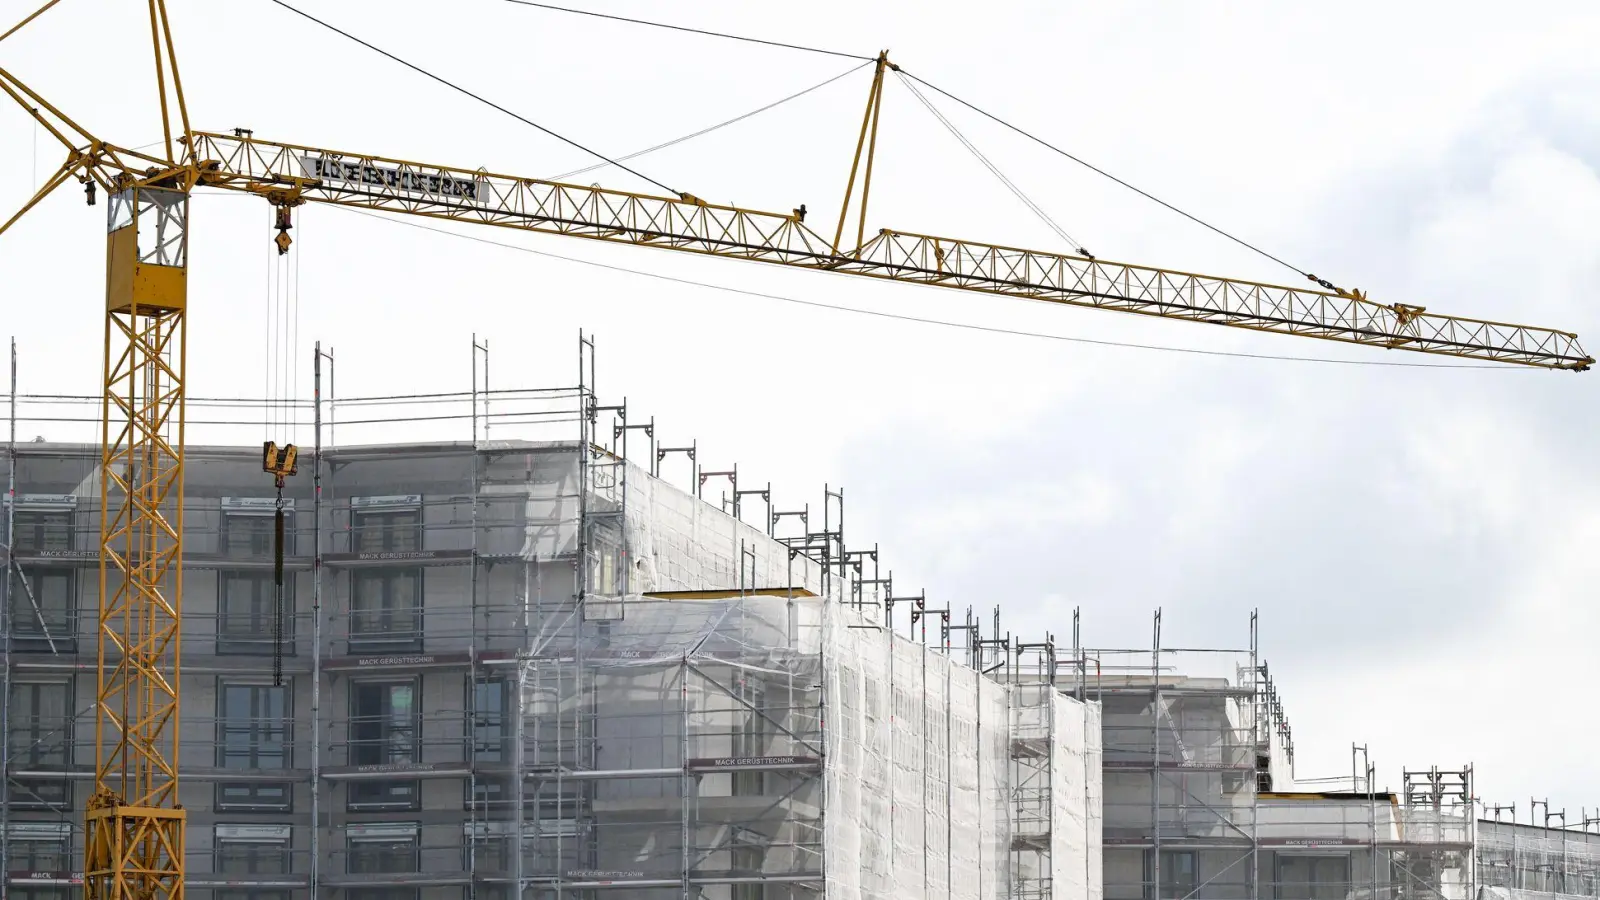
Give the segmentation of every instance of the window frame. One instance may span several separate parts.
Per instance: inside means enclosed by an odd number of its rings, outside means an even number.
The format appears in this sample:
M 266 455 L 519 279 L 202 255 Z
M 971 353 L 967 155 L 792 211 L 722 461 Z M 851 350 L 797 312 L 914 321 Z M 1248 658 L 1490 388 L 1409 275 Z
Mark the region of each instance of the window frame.
M 77 549 L 77 534 L 76 509 L 64 507 L 34 507 L 20 506 L 14 512 L 11 541 L 18 556 L 24 557 L 46 553 L 69 552 Z M 49 546 L 48 541 L 43 539 L 52 530 L 62 531 L 65 535 L 64 546 Z M 52 523 L 46 520 L 58 518 L 65 521 Z M 28 532 L 33 533 L 25 540 L 21 537 Z M 39 519 L 29 522 L 24 519 Z
M 411 688 L 410 729 L 411 733 L 409 758 L 398 762 L 420 763 L 422 758 L 421 711 L 422 680 L 418 675 L 406 676 L 384 676 L 350 679 L 347 691 L 347 720 L 350 729 L 347 741 L 347 764 L 352 766 L 375 765 L 397 762 L 393 757 L 395 745 L 386 729 L 395 720 L 392 708 L 392 688 L 403 685 Z M 346 809 L 351 812 L 372 811 L 411 811 L 420 809 L 420 779 L 397 778 L 390 779 L 348 781 L 346 789 Z M 358 713 L 360 689 L 385 686 L 391 689 L 385 702 L 391 711 L 369 715 Z M 383 735 L 372 738 L 358 737 L 357 731 L 371 717 L 387 731 Z M 370 740 L 379 743 L 377 752 L 388 757 L 364 763 L 361 744 Z M 396 788 L 403 788 L 406 794 L 405 801 L 362 795 L 367 794 L 375 795 L 385 791 L 393 793 Z
M 423 645 L 425 568 L 417 566 L 384 566 L 352 569 L 350 573 L 348 615 L 348 643 L 351 654 L 406 651 L 420 652 Z M 397 622 L 407 614 L 394 603 L 395 585 L 407 580 L 413 582 L 413 602 L 410 608 L 410 629 L 397 632 L 391 627 L 383 631 L 358 630 L 357 624 L 361 616 L 378 615 L 384 622 Z M 377 580 L 384 586 L 380 592 L 384 604 L 377 610 L 356 609 L 363 583 L 369 579 Z
M 1348 852 L 1311 852 L 1301 851 L 1287 852 L 1273 851 L 1273 893 L 1276 900 L 1316 900 L 1316 890 L 1319 886 L 1335 888 L 1329 895 L 1338 894 L 1333 900 L 1340 900 L 1347 895 L 1352 883 L 1352 859 Z M 1338 862 L 1342 871 L 1342 880 L 1324 882 L 1317 878 L 1317 870 L 1324 861 Z M 1285 882 L 1284 875 L 1286 867 L 1295 863 L 1308 864 L 1310 879 L 1303 882 Z
M 43 652 L 72 653 L 76 651 L 79 605 L 78 600 L 79 570 L 73 567 L 28 565 L 17 569 L 27 585 L 13 584 L 8 596 L 13 648 L 18 652 Z M 58 595 L 43 589 L 45 579 L 63 586 L 59 594 L 60 608 L 56 609 L 45 599 L 56 599 Z M 60 613 L 56 621 L 41 624 L 41 617 L 50 617 L 54 611 Z
M 219 823 L 213 828 L 212 871 L 217 874 L 234 875 L 293 875 L 292 856 L 292 835 L 284 837 L 247 837 L 231 836 L 220 832 L 230 826 Z M 251 857 L 252 867 L 244 871 L 230 870 L 225 863 L 225 848 L 234 846 L 251 848 L 268 847 L 274 852 L 268 855 L 268 860 L 275 856 L 277 866 L 265 869 L 254 867 L 255 857 Z
M 419 888 L 412 886 L 397 886 L 365 885 L 358 887 L 350 887 L 343 889 L 348 900 L 418 900 L 420 895 Z
M 43 717 L 35 711 L 27 728 L 19 724 L 20 716 L 13 715 L 10 720 L 12 748 L 8 757 L 13 767 L 12 779 L 6 786 L 9 804 L 13 809 L 57 811 L 69 808 L 72 798 L 70 778 L 32 777 L 26 771 L 16 771 L 24 766 L 35 767 L 46 771 L 69 770 L 74 763 L 74 741 L 77 716 L 75 682 L 72 676 L 26 676 L 12 680 L 11 689 L 48 685 L 61 687 L 64 694 L 60 727 L 50 728 L 34 727 Z M 58 759 L 48 758 L 38 750 L 47 737 L 58 732 L 61 751 Z M 21 705 L 15 694 L 4 699 L 14 714 Z M 25 744 L 18 738 L 25 738 Z
M 734 842 L 729 849 L 730 871 L 737 875 L 747 872 L 758 876 L 764 872 L 768 847 L 757 844 L 742 842 Z M 764 883 L 739 883 L 731 886 L 730 900 L 765 900 L 766 894 Z M 754 865 L 748 863 L 753 857 Z
M 257 771 L 263 768 L 292 769 L 294 765 L 294 743 L 293 678 L 285 678 L 281 686 L 257 678 L 234 678 L 223 676 L 216 680 L 216 751 L 215 766 L 223 771 Z M 292 812 L 294 789 L 292 782 L 275 779 L 230 779 L 218 781 L 214 801 L 217 811 L 263 811 Z M 230 725 L 231 717 L 228 713 L 229 692 L 234 689 L 247 689 L 282 693 L 282 714 L 273 718 L 255 713 L 260 704 L 259 696 L 250 701 L 251 713 L 248 726 Z M 263 734 L 271 735 L 273 720 L 281 721 L 280 765 L 267 767 L 261 765 L 262 747 L 268 743 Z M 229 736 L 241 733 L 246 735 L 250 747 L 247 765 L 230 765 Z M 267 794 L 269 790 L 282 792 L 282 799 L 273 799 Z M 245 796 L 228 796 L 241 791 L 247 792 Z
M 275 510 L 245 509 L 230 509 L 225 507 L 221 514 L 221 527 L 219 537 L 218 556 L 230 560 L 273 561 L 274 557 L 273 545 L 275 537 Z M 288 557 L 294 555 L 294 512 L 292 506 L 285 506 L 284 555 Z M 234 546 L 236 529 L 249 532 L 250 546 L 243 551 Z M 243 523 L 249 523 L 250 528 L 242 528 Z
M 730 742 L 730 753 L 736 757 L 764 757 L 774 734 L 764 708 L 767 693 L 763 682 L 746 673 L 740 679 L 736 693 L 742 708 Z M 766 793 L 767 773 L 759 768 L 731 772 L 730 795 L 735 796 L 761 796 Z
M 385 822 L 347 826 L 346 841 L 345 875 L 392 875 L 415 874 L 421 871 L 421 823 L 409 822 Z M 386 867 L 368 870 L 358 869 L 355 863 L 358 858 L 356 848 L 358 844 L 385 845 L 401 848 L 401 853 L 408 844 L 411 858 L 409 868 L 390 869 Z M 375 828 L 374 834 L 350 833 L 352 828 Z M 409 837 L 399 837 L 399 832 L 409 830 Z M 385 836 L 386 831 L 396 836 Z M 394 851 L 378 851 L 384 853 Z
M 214 642 L 217 655 L 273 655 L 275 651 L 271 640 L 272 614 L 271 610 L 274 572 L 269 569 L 219 569 L 217 575 L 217 626 Z M 292 571 L 286 571 L 284 583 L 284 633 L 280 653 L 285 656 L 296 656 L 295 618 L 296 580 Z M 251 601 L 265 604 L 260 616 L 230 612 L 228 586 L 230 581 L 255 581 L 257 589 Z M 250 627 L 239 629 L 229 627 L 230 621 L 236 618 L 251 621 Z
M 482 676 L 465 681 L 468 746 L 468 758 L 470 762 L 497 763 L 509 762 L 512 736 L 510 727 L 510 705 L 512 683 L 507 678 L 496 676 Z M 481 708 L 481 688 L 496 687 L 498 695 L 498 708 L 488 711 Z M 493 736 L 480 737 L 482 731 L 493 729 Z
M 352 507 L 351 512 L 351 552 L 358 555 L 368 553 L 410 553 L 425 550 L 424 515 L 423 505 L 419 504 L 378 505 L 367 507 Z M 414 521 L 393 523 L 382 520 L 408 518 Z M 407 535 L 407 540 L 395 540 L 398 534 Z
M 1191 850 L 1161 850 L 1161 884 L 1156 884 L 1154 866 L 1156 850 L 1151 849 L 1144 852 L 1144 895 L 1147 900 L 1177 900 L 1194 895 L 1204 883 L 1199 866 L 1200 858 L 1198 852 Z M 1187 890 L 1166 892 L 1164 888 L 1168 885 L 1180 886 L 1169 874 L 1173 869 L 1169 861 L 1186 858 L 1190 872 L 1182 886 Z
M 7 859 L 12 872 L 73 872 L 76 864 L 71 826 L 67 823 L 14 821 L 10 823 L 8 833 L 0 837 L 5 841 Z M 40 845 L 50 845 L 56 849 L 42 852 L 36 849 Z M 19 852 L 19 847 L 30 848 L 26 854 Z M 36 826 L 39 830 L 30 834 L 29 826 Z M 53 864 L 41 864 L 40 859 Z M 10 878 L 11 872 L 6 872 L 5 877 Z

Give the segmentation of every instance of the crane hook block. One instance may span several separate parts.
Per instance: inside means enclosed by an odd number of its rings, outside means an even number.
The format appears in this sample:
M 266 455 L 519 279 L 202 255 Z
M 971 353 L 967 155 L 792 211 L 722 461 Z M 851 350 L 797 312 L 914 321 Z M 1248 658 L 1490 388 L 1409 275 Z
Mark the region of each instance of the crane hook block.
M 296 475 L 297 449 L 294 444 L 285 444 L 280 448 L 273 442 L 269 441 L 264 443 L 263 456 L 263 465 L 264 471 L 279 478 Z
M 287 254 L 292 243 L 288 233 L 293 228 L 291 211 L 292 207 L 287 204 L 277 205 L 276 214 L 276 225 L 278 233 L 274 241 L 278 248 L 280 256 Z

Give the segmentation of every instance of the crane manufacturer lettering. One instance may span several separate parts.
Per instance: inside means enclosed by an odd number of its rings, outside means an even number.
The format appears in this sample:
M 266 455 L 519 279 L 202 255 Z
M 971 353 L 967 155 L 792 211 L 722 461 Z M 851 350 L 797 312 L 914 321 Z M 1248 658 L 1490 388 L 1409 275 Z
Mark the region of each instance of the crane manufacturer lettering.
M 463 177 L 444 171 L 427 172 L 408 167 L 392 167 L 361 160 L 350 160 L 324 156 L 301 156 L 301 164 L 306 176 L 324 182 L 324 187 L 375 186 L 415 194 L 430 195 L 437 198 L 475 200 L 479 198 L 479 179 Z

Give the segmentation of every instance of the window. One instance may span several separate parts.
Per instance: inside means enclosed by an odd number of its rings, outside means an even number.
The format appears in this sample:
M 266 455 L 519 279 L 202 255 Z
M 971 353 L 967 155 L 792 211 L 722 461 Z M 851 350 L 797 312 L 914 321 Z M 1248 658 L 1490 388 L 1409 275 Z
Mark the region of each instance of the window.
M 221 683 L 218 690 L 218 767 L 232 770 L 286 769 L 291 767 L 292 714 L 289 709 L 289 685 L 277 686 L 264 683 Z M 289 809 L 292 800 L 291 785 L 281 782 L 224 782 L 218 784 L 217 804 L 220 809 Z
M 509 850 L 514 839 L 513 835 L 505 830 L 511 823 L 493 822 L 478 822 L 464 824 L 467 851 L 466 870 L 475 874 L 490 874 L 508 872 L 511 868 Z
M 1155 900 L 1185 900 L 1195 893 L 1199 884 L 1196 855 L 1193 851 L 1160 851 L 1160 890 L 1153 892 L 1155 880 L 1153 852 L 1145 852 L 1145 889 L 1147 897 L 1154 896 Z
M 7 855 L 10 872 L 47 873 L 72 872 L 76 861 L 72 855 L 71 824 L 64 822 L 11 822 L 7 829 Z
M 352 682 L 350 686 L 350 764 L 356 766 L 387 765 L 418 762 L 420 755 L 416 702 L 417 681 L 408 679 L 403 681 Z M 418 798 L 417 781 L 370 781 L 362 780 L 349 783 L 348 804 L 351 809 L 414 809 Z
M 738 706 L 735 715 L 737 729 L 732 737 L 732 755 L 736 757 L 759 757 L 765 755 L 768 738 L 768 722 L 764 714 L 764 692 L 761 685 L 753 679 L 746 678 L 739 687 L 739 693 L 745 705 Z M 732 795 L 737 796 L 756 796 L 764 793 L 766 773 L 760 770 L 743 770 L 732 773 Z
M 345 890 L 346 897 L 350 900 L 417 900 L 419 891 L 415 888 L 390 886 L 388 887 L 372 887 L 350 888 Z
M 1276 895 L 1279 900 L 1338 900 L 1345 897 L 1350 886 L 1349 857 L 1342 855 L 1298 855 L 1276 854 Z
M 589 579 L 586 589 L 587 593 L 603 596 L 615 596 L 621 592 L 619 566 L 619 549 L 610 543 L 600 542 L 591 546 L 589 553 L 590 558 Z
M 422 642 L 422 614 L 421 603 L 422 571 L 415 568 L 357 570 L 352 573 L 350 643 L 352 652 L 389 652 L 408 649 L 420 649 Z
M 348 848 L 347 863 L 347 874 L 397 874 L 419 872 L 419 827 L 411 824 L 383 824 L 379 825 L 351 825 L 347 831 Z
M 276 534 L 275 514 L 254 514 L 224 513 L 223 518 L 222 543 L 222 555 L 229 558 L 269 561 L 274 559 Z M 284 555 L 292 554 L 292 519 L 286 509 Z
M 62 886 L 14 885 L 10 888 L 9 895 L 12 900 L 69 900 L 69 888 Z M 73 898 L 78 896 L 81 889 L 75 888 L 71 890 Z
M 422 550 L 422 517 L 420 508 L 354 512 L 354 552 L 358 554 L 408 552 Z
M 231 875 L 281 875 L 290 873 L 290 826 L 261 825 L 216 825 L 215 873 Z
M 764 849 L 760 846 L 745 844 L 735 844 L 731 851 L 731 864 L 732 874 L 736 877 L 756 876 L 762 874 L 764 867 Z M 766 900 L 765 886 L 757 883 L 732 884 L 731 900 Z
M 219 617 L 216 649 L 219 654 L 270 654 L 274 652 L 275 594 L 274 572 L 268 571 L 224 571 L 219 574 Z M 294 654 L 293 573 L 286 572 L 284 578 L 282 652 L 286 655 Z
M 22 577 L 13 583 L 10 593 L 10 612 L 16 649 L 23 652 L 74 652 L 76 636 L 76 570 L 24 567 L 18 565 Z
M 25 777 L 28 770 L 61 773 L 70 765 L 74 718 L 72 684 L 68 679 L 43 681 L 20 681 L 12 683 L 9 701 L 9 747 L 13 778 L 8 784 L 11 804 L 19 808 L 40 809 L 60 809 L 67 805 L 69 782 L 64 778 L 48 776 L 37 780 Z
M 593 867 L 595 863 L 595 848 L 593 832 L 585 834 L 577 820 L 571 817 L 571 807 L 564 815 L 547 806 L 540 814 L 540 818 L 525 821 L 523 831 L 523 872 L 525 876 L 548 877 L 571 869 Z
M 214 900 L 290 900 L 290 891 L 281 889 L 262 889 L 258 888 L 246 889 L 231 888 L 227 889 L 214 889 L 213 894 Z
M 471 720 L 472 746 L 472 760 L 479 762 L 503 762 L 509 757 L 508 734 L 506 718 L 508 703 L 507 683 L 502 680 L 477 680 L 474 685 L 469 707 Z
M 501 805 L 514 802 L 511 788 L 505 779 L 481 774 L 463 783 L 464 808 L 468 810 L 477 809 L 480 813 Z
M 68 510 L 55 510 L 47 511 L 18 509 L 14 515 L 14 543 L 19 554 L 60 552 L 74 549 L 74 513 Z

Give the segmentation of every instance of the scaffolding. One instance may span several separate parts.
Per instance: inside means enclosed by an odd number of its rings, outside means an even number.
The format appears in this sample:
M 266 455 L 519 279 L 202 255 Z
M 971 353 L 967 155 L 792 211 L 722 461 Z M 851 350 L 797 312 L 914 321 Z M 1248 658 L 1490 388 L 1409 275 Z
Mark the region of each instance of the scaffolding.
M 1600 810 L 1581 810 L 1576 820 L 1569 823 L 1565 810 L 1551 811 L 1546 800 L 1529 802 L 1527 822 L 1518 822 L 1516 804 L 1485 806 L 1477 826 L 1476 855 L 1477 882 L 1486 900 L 1509 898 L 1520 900 L 1561 897 L 1600 897 Z
M 490 900 L 611 897 L 794 900 L 824 896 L 1095 899 L 1100 892 L 1090 848 L 1098 844 L 1098 712 L 1056 690 L 1055 646 L 1007 646 L 1001 672 L 975 672 L 946 610 L 929 609 L 924 596 L 898 598 L 878 552 L 845 545 L 843 489 L 825 486 L 820 506 L 776 507 L 770 486 L 741 487 L 739 468 L 703 470 L 698 443 L 663 447 L 655 420 L 598 399 L 594 339 L 581 334 L 574 387 L 506 390 L 489 382 L 489 342 L 473 336 L 471 391 L 372 397 L 337 396 L 333 348 L 314 347 L 311 401 L 276 401 L 269 418 L 312 449 L 287 487 L 284 606 L 272 590 L 272 487 L 251 444 L 265 401 L 191 400 L 180 797 L 190 814 L 189 891 L 216 900 Z M 20 394 L 12 378 L 11 414 L 56 432 L 86 426 L 79 441 L 9 443 L 3 617 L 5 793 L 0 796 L 0 872 L 19 900 L 65 900 L 77 891 L 81 807 L 93 757 L 88 698 L 93 686 L 91 571 L 95 563 L 93 398 Z M 666 483 L 662 461 L 681 449 L 690 477 Z M 897 635 L 896 604 L 912 606 L 910 631 Z M 717 478 L 730 490 L 706 496 Z
M 1375 791 L 1371 777 L 1347 790 L 1323 790 L 1295 778 L 1293 736 L 1283 701 L 1259 648 L 1258 617 L 1249 617 L 1248 642 L 1233 648 L 1175 646 L 1164 637 L 1162 610 L 1154 611 L 1148 647 L 1094 647 L 1083 642 L 1081 616 L 1074 612 L 1071 648 L 1056 649 L 1052 637 L 1031 643 L 1002 628 L 998 608 L 987 622 L 967 610 L 964 623 L 946 629 L 965 648 L 972 666 L 1013 684 L 1013 889 L 1020 896 L 1045 896 L 1029 875 L 1048 865 L 1059 873 L 1052 884 L 1065 884 L 1060 859 L 1049 859 L 1032 836 L 1060 826 L 1061 816 L 1045 814 L 1047 791 L 1063 768 L 1041 765 L 1029 752 L 1042 743 L 1028 738 L 1052 714 L 1061 725 L 1061 711 L 1046 712 L 1035 687 L 1046 679 L 1093 711 L 1101 740 L 1087 742 L 1100 793 L 1093 805 L 1101 814 L 1089 852 L 1070 861 L 1109 900 L 1354 900 L 1367 897 L 1418 900 L 1469 900 L 1475 896 L 1471 852 L 1475 833 L 1471 810 L 1471 769 L 1405 771 L 1399 793 Z
M 573 386 L 507 390 L 489 382 L 489 342 L 474 336 L 469 392 L 343 398 L 334 392 L 335 353 L 315 347 L 312 400 L 272 411 L 311 439 L 310 465 L 288 485 L 285 610 L 271 593 L 271 487 L 249 442 L 261 429 L 260 401 L 191 400 L 180 798 L 190 812 L 189 889 L 203 900 L 576 900 L 619 896 L 687 900 L 806 900 L 818 897 L 1093 900 L 1477 900 L 1477 887 L 1538 892 L 1593 883 L 1593 855 L 1569 833 L 1504 832 L 1479 842 L 1470 769 L 1405 771 L 1401 791 L 1381 792 L 1354 768 L 1348 791 L 1295 778 L 1293 732 L 1251 619 L 1243 647 L 1206 649 L 1173 645 L 1156 610 L 1147 648 L 1088 646 L 1075 612 L 1071 645 L 1019 637 L 967 609 L 964 619 L 897 585 L 880 551 L 846 542 L 844 490 L 828 484 L 819 503 L 782 504 L 736 464 L 707 469 L 698 441 L 667 445 L 655 419 L 599 398 L 594 338 L 580 334 Z M 0 630 L 6 703 L 0 709 L 6 788 L 0 799 L 2 900 L 66 900 L 80 880 L 78 812 L 90 774 L 93 609 L 86 586 L 95 563 L 93 398 L 28 395 L 12 389 L 11 420 L 82 432 L 80 442 L 9 442 Z

